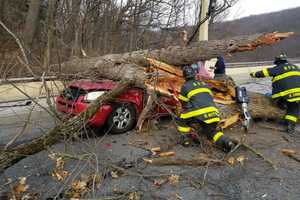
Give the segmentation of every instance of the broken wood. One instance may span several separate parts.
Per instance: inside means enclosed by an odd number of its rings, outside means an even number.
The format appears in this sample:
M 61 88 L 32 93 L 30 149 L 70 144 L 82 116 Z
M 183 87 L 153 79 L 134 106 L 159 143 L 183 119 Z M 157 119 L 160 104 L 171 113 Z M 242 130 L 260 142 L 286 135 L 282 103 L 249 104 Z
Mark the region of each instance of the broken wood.
M 161 157 L 167 157 L 174 156 L 177 154 L 174 152 L 161 152 L 163 153 L 159 153 L 158 156 Z
M 222 129 L 225 129 L 237 123 L 240 119 L 240 113 L 237 113 L 221 121 L 221 125 Z
M 294 160 L 298 162 L 300 162 L 300 156 L 296 154 L 298 153 L 297 152 L 291 149 L 282 149 L 281 152 L 285 155 Z
M 135 80 L 124 80 L 119 83 L 117 88 L 109 92 L 105 95 L 99 97 L 88 106 L 86 110 L 80 113 L 79 115 L 72 118 L 69 121 L 62 123 L 55 127 L 46 134 L 30 142 L 23 145 L 18 146 L 10 150 L 6 150 L 0 151 L 0 171 L 10 166 L 23 158 L 41 151 L 54 144 L 59 140 L 63 138 L 70 138 L 76 136 L 83 127 L 87 122 L 98 110 L 101 105 L 106 102 L 112 101 L 119 95 L 129 87 L 135 84 Z
M 136 126 L 138 130 L 138 132 L 142 132 L 142 130 L 144 122 L 149 116 L 147 116 L 150 112 L 154 106 L 154 98 L 151 92 L 150 95 L 148 97 L 146 105 L 142 111 L 138 119 L 137 126 Z

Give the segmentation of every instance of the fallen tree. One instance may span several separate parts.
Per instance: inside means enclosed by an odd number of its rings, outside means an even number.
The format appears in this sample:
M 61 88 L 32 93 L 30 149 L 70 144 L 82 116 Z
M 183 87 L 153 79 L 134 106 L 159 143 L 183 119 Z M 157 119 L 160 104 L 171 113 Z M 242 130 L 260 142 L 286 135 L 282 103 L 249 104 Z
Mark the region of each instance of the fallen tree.
M 195 42 L 189 46 L 173 46 L 166 48 L 155 50 L 143 50 L 120 54 L 111 54 L 99 57 L 84 59 L 77 59 L 58 65 L 53 65 L 51 70 L 56 73 L 60 68 L 64 70 L 64 73 L 75 74 L 79 77 L 95 79 L 104 78 L 108 78 L 114 80 L 120 80 L 124 74 L 127 79 L 135 73 L 138 78 L 143 74 L 143 70 L 131 64 L 135 64 L 141 67 L 149 66 L 148 57 L 166 63 L 170 65 L 179 66 L 195 63 L 201 60 L 202 61 L 217 57 L 219 55 L 226 55 L 236 53 L 238 52 L 251 51 L 255 50 L 258 46 L 271 45 L 284 39 L 289 37 L 295 33 L 291 32 L 281 33 L 274 32 L 276 33 L 258 34 L 244 36 L 240 36 L 228 39 L 220 40 L 215 40 Z
M 34 154 L 47 148 L 63 138 L 70 138 L 76 136 L 80 130 L 95 113 L 104 102 L 111 101 L 129 87 L 133 85 L 138 85 L 143 87 L 145 82 L 148 89 L 160 92 L 167 95 L 172 88 L 169 83 L 175 84 L 178 91 L 183 82 L 180 73 L 175 66 L 164 65 L 155 71 L 151 71 L 145 74 L 145 66 L 150 66 L 149 58 L 157 60 L 174 65 L 180 65 L 191 64 L 201 60 L 212 58 L 218 55 L 253 50 L 259 46 L 264 45 L 269 45 L 286 38 L 294 33 L 271 33 L 269 34 L 258 34 L 250 36 L 246 36 L 225 40 L 199 42 L 187 47 L 182 47 L 178 46 L 165 49 L 149 51 L 151 50 L 138 51 L 130 53 L 109 55 L 101 57 L 82 60 L 77 60 L 66 63 L 62 65 L 67 68 L 69 73 L 78 73 L 77 76 L 87 78 L 93 78 L 98 79 L 103 78 L 115 80 L 122 80 L 117 88 L 98 98 L 88 106 L 86 110 L 68 121 L 57 126 L 43 136 L 34 140 L 30 143 L 18 146 L 12 149 L 4 150 L 0 152 L 0 170 L 8 167 L 26 156 Z M 239 111 L 239 106 L 233 103 L 235 95 L 233 86 L 230 83 L 207 80 L 207 82 L 213 87 L 215 94 L 215 100 L 228 105 L 221 108 L 221 111 L 224 118 L 230 117 Z M 250 107 L 252 116 L 264 116 L 271 117 L 265 111 L 266 106 L 272 106 L 271 101 L 262 95 L 252 95 L 252 99 Z M 157 72 L 160 73 L 164 70 L 168 76 L 161 80 L 157 80 Z M 163 83 L 157 88 L 152 84 L 151 79 Z M 283 114 L 275 107 L 271 107 L 274 111 L 274 118 L 278 113 Z M 54 66 L 52 70 L 56 71 L 58 66 Z

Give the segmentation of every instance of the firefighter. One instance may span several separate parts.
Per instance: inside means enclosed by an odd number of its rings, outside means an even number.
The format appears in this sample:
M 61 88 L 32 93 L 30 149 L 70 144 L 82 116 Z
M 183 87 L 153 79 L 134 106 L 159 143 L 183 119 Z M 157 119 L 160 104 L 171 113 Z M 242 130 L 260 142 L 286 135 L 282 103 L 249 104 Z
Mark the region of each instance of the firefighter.
M 295 127 L 298 120 L 299 112 L 300 90 L 300 70 L 298 66 L 289 63 L 286 55 L 283 53 L 278 56 L 276 56 L 274 61 L 275 67 L 263 69 L 262 71 L 252 72 L 249 76 L 258 78 L 267 77 L 272 77 L 272 97 L 280 108 L 286 109 L 286 114 L 284 117 L 285 124 L 287 125 L 287 130 L 286 128 L 287 133 L 292 134 L 295 132 Z
M 182 104 L 183 109 L 177 121 L 177 129 L 182 135 L 183 146 L 187 146 L 190 144 L 191 140 L 189 136 L 191 132 L 191 125 L 196 123 L 200 125 L 208 138 L 210 140 L 215 144 L 221 147 L 224 151 L 228 152 L 233 148 L 235 144 L 226 137 L 221 130 L 217 130 L 217 126 L 220 119 L 219 112 L 215 105 L 213 101 L 212 92 L 209 88 L 207 84 L 201 81 L 197 81 L 195 78 L 195 71 L 191 66 L 187 66 L 183 68 L 183 75 L 186 81 L 182 88 L 179 96 L 178 97 Z

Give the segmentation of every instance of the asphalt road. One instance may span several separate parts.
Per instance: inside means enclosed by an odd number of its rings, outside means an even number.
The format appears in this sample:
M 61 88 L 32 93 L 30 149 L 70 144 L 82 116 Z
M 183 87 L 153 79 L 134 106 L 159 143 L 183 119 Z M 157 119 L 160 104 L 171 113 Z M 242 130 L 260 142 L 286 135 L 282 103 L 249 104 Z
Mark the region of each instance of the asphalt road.
M 0 104 L 0 147 L 10 141 L 15 135 L 20 134 L 21 136 L 17 139 L 15 144 L 19 144 L 25 142 L 41 135 L 47 132 L 51 128 L 55 125 L 55 122 L 52 116 L 51 116 L 37 104 L 33 103 L 26 105 L 27 100 L 23 102 L 15 102 Z M 37 101 L 41 106 L 48 107 L 45 99 Z

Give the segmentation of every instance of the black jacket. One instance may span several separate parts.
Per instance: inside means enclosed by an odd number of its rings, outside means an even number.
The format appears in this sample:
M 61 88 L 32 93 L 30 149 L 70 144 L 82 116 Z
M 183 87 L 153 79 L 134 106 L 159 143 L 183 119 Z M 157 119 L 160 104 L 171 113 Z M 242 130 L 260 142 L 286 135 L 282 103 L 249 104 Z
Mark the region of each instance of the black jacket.
M 226 66 L 225 68 L 225 62 L 223 57 L 218 57 L 215 66 L 214 74 L 223 74 L 227 73 L 225 71 Z
M 209 88 L 207 84 L 203 82 L 194 80 L 188 80 L 183 86 L 180 93 L 179 98 L 183 103 L 183 111 L 180 116 L 180 118 L 185 119 L 187 119 L 195 117 L 200 120 L 205 122 L 206 123 L 211 123 L 220 121 L 218 108 L 217 109 L 213 100 L 212 92 Z
M 255 77 L 273 77 L 272 82 L 272 98 L 275 99 L 279 98 L 283 98 L 290 102 L 300 101 L 300 70 L 298 66 L 286 62 L 275 66 L 271 68 L 267 68 L 261 71 L 259 71 L 255 73 Z

